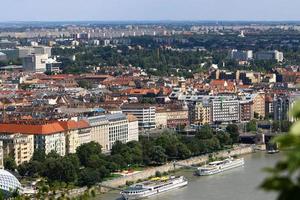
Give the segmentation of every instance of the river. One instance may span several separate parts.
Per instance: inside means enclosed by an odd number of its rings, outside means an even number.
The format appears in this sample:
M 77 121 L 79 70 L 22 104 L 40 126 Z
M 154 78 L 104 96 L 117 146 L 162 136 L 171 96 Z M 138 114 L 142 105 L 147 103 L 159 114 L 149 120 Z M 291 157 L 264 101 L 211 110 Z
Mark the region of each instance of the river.
M 183 175 L 189 179 L 189 186 L 183 188 L 165 193 L 147 199 L 150 200 L 272 200 L 276 199 L 276 194 L 264 192 L 258 188 L 261 183 L 266 176 L 266 173 L 261 170 L 264 168 L 273 166 L 279 160 L 282 155 L 280 154 L 275 154 L 271 155 L 264 152 L 257 153 L 244 155 L 245 163 L 245 167 L 238 168 L 219 174 L 213 176 L 199 177 L 193 175 L 193 171 L 185 169 L 176 173 L 176 175 Z M 114 200 L 119 199 L 120 196 L 118 191 L 112 191 L 96 198 L 96 200 Z

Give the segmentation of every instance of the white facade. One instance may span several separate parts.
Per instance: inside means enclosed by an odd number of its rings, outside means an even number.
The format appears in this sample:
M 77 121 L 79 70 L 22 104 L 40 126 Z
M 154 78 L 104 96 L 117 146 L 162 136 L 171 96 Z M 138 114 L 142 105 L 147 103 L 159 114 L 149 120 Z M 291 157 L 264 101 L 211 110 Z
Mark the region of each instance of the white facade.
M 116 141 L 119 141 L 123 143 L 127 143 L 129 141 L 128 138 L 128 130 L 129 132 L 128 124 L 128 120 L 126 115 L 122 114 L 111 114 L 113 115 L 108 115 L 106 116 L 109 122 L 109 149 L 110 151 L 112 147 Z
M 128 124 L 128 141 L 126 142 L 133 141 L 138 141 L 139 137 L 138 139 L 139 134 L 138 125 L 138 121 L 136 120 L 134 121 L 129 121 Z
M 229 122 L 235 122 L 239 121 L 239 101 L 237 100 L 230 100 L 217 99 L 213 100 L 211 105 L 212 105 L 211 109 L 212 115 L 212 120 L 214 123 Z
M 33 55 L 29 55 L 23 58 L 23 67 L 24 71 L 35 72 L 45 72 L 46 70 L 46 62 L 48 58 L 48 54 L 31 54 Z
M 44 149 L 46 154 L 51 153 L 49 152 L 54 151 L 57 153 L 61 156 L 64 156 L 66 152 L 66 142 L 65 133 L 61 132 L 62 133 L 57 133 L 49 135 L 35 135 L 35 149 L 39 148 Z
M 139 124 L 139 129 L 155 129 L 156 127 L 156 107 L 154 106 L 146 106 L 130 104 L 123 107 L 122 106 L 122 111 L 126 114 L 131 114 L 135 116 L 138 120 Z

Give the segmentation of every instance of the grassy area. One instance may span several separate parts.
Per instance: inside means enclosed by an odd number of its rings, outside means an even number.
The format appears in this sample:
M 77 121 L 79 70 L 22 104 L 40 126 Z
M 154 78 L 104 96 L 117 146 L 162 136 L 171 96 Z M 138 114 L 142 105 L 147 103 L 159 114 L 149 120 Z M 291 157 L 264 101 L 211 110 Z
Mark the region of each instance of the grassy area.
M 123 176 L 119 174 L 114 174 L 112 173 L 111 175 L 103 180 L 104 181 L 115 179 Z

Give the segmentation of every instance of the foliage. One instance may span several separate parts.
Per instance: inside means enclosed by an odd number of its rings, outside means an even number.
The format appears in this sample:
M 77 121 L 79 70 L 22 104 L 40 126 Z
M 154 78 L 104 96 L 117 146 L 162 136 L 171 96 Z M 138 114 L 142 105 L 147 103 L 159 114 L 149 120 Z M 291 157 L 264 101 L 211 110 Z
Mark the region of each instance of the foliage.
M 300 187 L 300 177 L 299 173 L 300 167 L 300 121 L 296 121 L 292 126 L 289 133 L 276 138 L 274 142 L 279 144 L 280 149 L 286 150 L 284 159 L 280 161 L 272 168 L 265 169 L 271 175 L 265 179 L 261 186 L 264 189 L 268 191 L 276 191 L 279 193 L 278 200 L 295 200 L 299 199 Z M 300 115 L 300 101 L 294 106 L 294 110 L 292 114 L 295 119 L 299 119 Z
M 11 171 L 14 171 L 17 167 L 15 160 L 12 156 L 7 156 L 9 157 L 5 157 L 3 163 L 4 161 L 4 168 Z
M 231 138 L 233 143 L 238 143 L 239 139 L 239 129 L 237 125 L 235 124 L 230 124 L 226 127 L 226 131 L 230 134 L 230 138 Z
M 246 124 L 246 131 L 248 132 L 252 132 L 253 130 L 253 132 L 257 130 L 257 124 L 256 120 L 252 120 Z

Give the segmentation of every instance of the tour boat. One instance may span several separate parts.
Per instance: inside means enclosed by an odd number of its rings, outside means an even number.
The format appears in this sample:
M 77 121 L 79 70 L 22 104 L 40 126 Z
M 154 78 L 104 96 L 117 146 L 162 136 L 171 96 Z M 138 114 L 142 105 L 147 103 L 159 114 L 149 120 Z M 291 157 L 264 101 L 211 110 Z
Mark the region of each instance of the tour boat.
M 150 181 L 146 181 L 132 186 L 125 190 L 120 193 L 125 200 L 141 199 L 144 198 L 155 195 L 182 187 L 186 186 L 188 184 L 188 180 L 184 177 L 182 176 L 174 177 L 176 176 L 172 176 L 168 177 L 164 177 L 151 179 Z
M 244 160 L 243 158 L 235 159 L 230 157 L 226 159 L 221 161 L 210 162 L 209 164 L 202 167 L 197 168 L 196 173 L 197 175 L 201 176 L 205 176 L 217 174 L 234 168 L 244 166 Z

